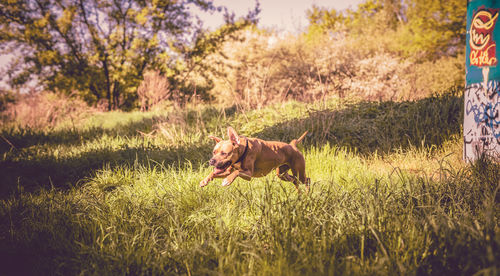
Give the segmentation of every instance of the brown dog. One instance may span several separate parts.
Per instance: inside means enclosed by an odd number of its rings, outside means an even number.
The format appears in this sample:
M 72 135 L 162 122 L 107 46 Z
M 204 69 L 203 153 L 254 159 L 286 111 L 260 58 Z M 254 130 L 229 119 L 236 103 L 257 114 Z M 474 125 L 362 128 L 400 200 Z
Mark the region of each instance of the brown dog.
M 229 140 L 225 140 L 212 136 L 208 136 L 217 143 L 213 151 L 213 156 L 208 163 L 215 168 L 204 180 L 200 182 L 200 187 L 204 187 L 215 178 L 225 178 L 222 183 L 222 186 L 228 186 L 239 176 L 248 181 L 253 177 L 262 177 L 268 174 L 272 170 L 276 168 L 276 173 L 279 178 L 286 181 L 293 182 L 298 192 L 299 181 L 306 185 L 306 191 L 309 191 L 309 180 L 305 174 L 305 159 L 296 146 L 299 142 L 303 140 L 307 131 L 299 138 L 292 141 L 288 144 L 283 142 L 275 141 L 266 141 L 255 138 L 240 137 L 233 128 L 229 127 L 227 129 Z M 293 176 L 287 174 L 288 170 L 292 171 Z

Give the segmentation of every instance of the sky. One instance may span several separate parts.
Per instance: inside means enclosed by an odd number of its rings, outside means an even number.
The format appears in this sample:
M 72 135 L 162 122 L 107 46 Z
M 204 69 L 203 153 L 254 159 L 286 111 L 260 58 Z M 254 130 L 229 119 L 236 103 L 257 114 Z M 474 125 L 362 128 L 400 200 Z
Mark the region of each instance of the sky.
M 365 0 L 260 0 L 260 4 L 261 12 L 259 16 L 260 20 L 258 26 L 261 28 L 271 28 L 280 31 L 296 33 L 307 26 L 308 22 L 306 16 L 306 11 L 314 5 L 321 7 L 334 8 L 337 10 L 343 10 L 351 7 L 354 8 Z M 235 12 L 237 18 L 246 15 L 249 11 L 255 7 L 255 0 L 214 0 L 214 4 L 225 6 L 231 11 Z M 216 15 L 200 14 L 201 19 L 204 21 L 204 25 L 211 28 L 215 28 L 223 23 L 220 15 Z

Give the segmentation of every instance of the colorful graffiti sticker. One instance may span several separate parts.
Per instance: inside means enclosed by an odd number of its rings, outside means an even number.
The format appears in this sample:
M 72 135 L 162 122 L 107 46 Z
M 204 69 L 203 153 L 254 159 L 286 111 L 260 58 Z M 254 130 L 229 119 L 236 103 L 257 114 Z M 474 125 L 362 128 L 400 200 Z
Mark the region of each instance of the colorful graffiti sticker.
M 496 50 L 496 44 L 493 38 L 493 31 L 495 27 L 498 16 L 499 9 L 491 9 L 493 8 L 485 9 L 484 7 L 478 9 L 473 16 L 473 18 L 470 27 L 470 38 L 469 43 L 471 51 L 470 52 L 470 64 L 478 67 L 493 66 L 497 65 Z

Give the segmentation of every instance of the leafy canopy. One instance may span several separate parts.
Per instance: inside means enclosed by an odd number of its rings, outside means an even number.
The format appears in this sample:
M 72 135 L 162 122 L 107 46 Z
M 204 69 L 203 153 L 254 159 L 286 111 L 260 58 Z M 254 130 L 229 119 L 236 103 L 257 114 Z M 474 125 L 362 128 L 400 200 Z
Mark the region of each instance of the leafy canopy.
M 314 5 L 307 13 L 310 24 L 309 35 L 320 33 L 331 33 L 365 41 L 372 40 L 371 44 L 375 50 L 386 50 L 405 57 L 411 57 L 422 60 L 433 60 L 446 55 L 455 55 L 464 51 L 465 45 L 466 4 L 460 0 L 441 1 L 437 0 L 368 0 L 358 5 L 357 10 L 350 9 L 343 11 L 330 10 Z
M 233 32 L 255 22 L 259 9 L 258 3 L 253 11 L 238 21 L 225 8 L 216 6 L 209 0 L 153 0 L 149 1 L 137 0 L 0 0 L 0 46 L 3 53 L 16 53 L 18 58 L 9 66 L 7 74 L 10 84 L 15 87 L 22 85 L 32 80 L 39 80 L 45 89 L 60 91 L 66 93 L 78 92 L 88 103 L 106 102 L 108 109 L 129 108 L 135 104 L 137 88 L 146 69 L 157 69 L 171 79 L 174 89 L 181 91 L 184 87 L 179 75 L 185 76 L 199 64 L 198 60 L 216 49 L 217 45 Z M 227 24 L 217 31 L 209 34 L 202 27 L 201 21 L 193 14 L 192 9 L 213 13 L 223 13 Z

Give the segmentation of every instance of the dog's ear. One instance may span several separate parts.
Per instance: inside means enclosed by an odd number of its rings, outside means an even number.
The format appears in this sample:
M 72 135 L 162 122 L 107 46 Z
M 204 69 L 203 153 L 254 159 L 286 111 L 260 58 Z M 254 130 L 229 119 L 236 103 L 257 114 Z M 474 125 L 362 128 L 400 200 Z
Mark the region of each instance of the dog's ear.
M 222 139 L 211 135 L 207 138 L 209 138 L 213 140 L 217 143 L 220 143 L 218 142 L 222 141 Z
M 238 144 L 239 140 L 239 137 L 235 130 L 231 127 L 228 127 L 227 129 L 229 140 L 234 144 Z

